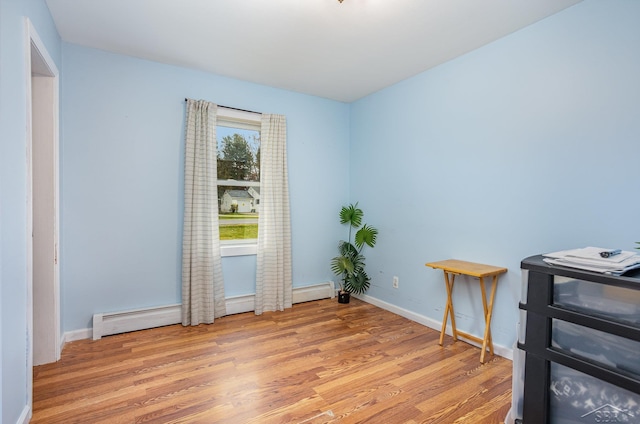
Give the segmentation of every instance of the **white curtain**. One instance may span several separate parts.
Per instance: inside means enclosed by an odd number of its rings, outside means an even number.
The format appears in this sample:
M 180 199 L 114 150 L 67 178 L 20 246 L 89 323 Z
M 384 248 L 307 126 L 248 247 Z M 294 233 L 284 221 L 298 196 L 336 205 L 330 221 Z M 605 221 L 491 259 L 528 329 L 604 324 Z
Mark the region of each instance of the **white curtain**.
M 212 323 L 215 318 L 226 315 L 226 311 L 219 239 L 217 190 L 217 167 L 216 116 L 217 106 L 213 103 L 188 99 L 186 114 L 185 149 L 185 170 L 182 281 L 182 325 L 197 325 L 203 323 Z
M 266 311 L 283 310 L 292 306 L 292 279 L 291 234 L 288 183 L 286 144 L 286 117 L 281 115 L 263 114 L 261 125 L 261 182 L 260 207 L 258 232 L 257 267 L 255 305 L 255 314 L 259 315 Z

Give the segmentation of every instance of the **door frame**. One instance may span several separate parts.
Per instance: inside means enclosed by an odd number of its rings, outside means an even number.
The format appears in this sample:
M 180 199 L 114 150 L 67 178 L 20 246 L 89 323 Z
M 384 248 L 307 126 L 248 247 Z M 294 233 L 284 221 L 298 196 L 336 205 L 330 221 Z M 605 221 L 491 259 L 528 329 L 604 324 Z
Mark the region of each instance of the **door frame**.
M 32 411 L 33 397 L 33 345 L 34 316 L 33 299 L 34 295 L 33 274 L 34 261 L 33 256 L 33 187 L 33 100 L 32 75 L 34 71 L 43 76 L 51 78 L 51 82 L 47 84 L 48 90 L 47 97 L 51 104 L 50 116 L 51 121 L 47 127 L 51 133 L 45 137 L 52 142 L 53 180 L 53 207 L 54 211 L 53 224 L 53 252 L 54 257 L 53 276 L 53 316 L 47 316 L 42 319 L 51 323 L 54 335 L 53 340 L 55 345 L 51 347 L 55 353 L 53 362 L 59 360 L 62 344 L 60 322 L 60 269 L 59 246 L 59 93 L 59 73 L 55 64 L 29 18 L 25 18 L 25 46 L 26 119 L 27 203 L 26 207 L 27 255 L 27 303 L 26 307 L 27 319 L 27 402 L 29 410 Z M 37 56 L 37 63 L 32 63 L 32 48 Z

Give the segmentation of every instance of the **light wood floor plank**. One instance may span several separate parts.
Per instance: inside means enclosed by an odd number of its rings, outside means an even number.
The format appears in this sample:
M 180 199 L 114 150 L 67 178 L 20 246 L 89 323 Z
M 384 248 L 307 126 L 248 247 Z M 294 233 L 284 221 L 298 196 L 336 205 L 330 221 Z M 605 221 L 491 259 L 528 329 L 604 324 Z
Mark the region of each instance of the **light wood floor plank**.
M 479 349 L 462 342 L 447 341 L 444 348 L 438 345 L 438 332 L 356 299 L 346 306 L 329 299 L 299 304 L 284 312 L 265 313 L 259 317 L 249 313 L 219 318 L 214 324 L 186 328 L 178 325 L 106 337 L 98 341 L 82 340 L 66 344 L 60 362 L 34 367 L 34 424 L 79 423 L 103 424 L 154 423 L 289 423 L 304 424 L 337 423 L 441 423 L 498 424 L 503 420 L 510 406 L 511 384 L 511 362 L 496 356 L 482 366 L 479 362 Z

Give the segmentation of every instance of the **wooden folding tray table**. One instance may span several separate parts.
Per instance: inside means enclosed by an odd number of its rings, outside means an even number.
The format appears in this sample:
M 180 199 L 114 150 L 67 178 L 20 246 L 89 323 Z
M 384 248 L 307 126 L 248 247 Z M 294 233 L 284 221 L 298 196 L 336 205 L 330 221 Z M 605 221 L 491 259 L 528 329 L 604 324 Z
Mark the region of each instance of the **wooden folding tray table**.
M 426 263 L 426 266 L 436 269 L 442 269 L 444 273 L 444 277 L 447 291 L 447 303 L 445 309 L 439 343 L 442 347 L 448 318 L 451 317 L 452 333 L 454 341 L 458 341 L 458 336 L 480 343 L 482 347 L 480 362 L 484 363 L 485 354 L 488 346 L 491 355 L 494 354 L 490 327 L 493 305 L 497 286 L 498 276 L 507 272 L 507 268 L 505 268 L 453 259 L 452 259 L 442 261 Z M 452 296 L 453 288 L 456 275 L 466 275 L 478 278 L 480 285 L 483 305 L 485 324 L 484 339 L 456 330 L 455 317 Z M 490 297 L 488 303 L 487 300 L 484 279 L 486 277 L 492 277 L 492 283 Z

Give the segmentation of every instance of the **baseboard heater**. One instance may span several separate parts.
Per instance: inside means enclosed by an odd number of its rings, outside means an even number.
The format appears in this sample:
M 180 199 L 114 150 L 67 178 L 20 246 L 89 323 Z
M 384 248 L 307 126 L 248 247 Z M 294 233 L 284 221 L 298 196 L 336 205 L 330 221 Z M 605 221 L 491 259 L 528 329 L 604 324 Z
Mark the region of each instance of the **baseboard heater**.
M 93 315 L 93 340 L 97 340 L 104 336 L 181 323 L 181 304 L 174 304 L 165 306 L 146 308 L 119 312 L 99 313 Z M 333 280 L 323 283 L 301 287 L 294 287 L 292 295 L 293 303 L 299 303 L 327 298 L 333 298 L 335 294 L 335 286 Z M 226 304 L 227 314 L 233 314 L 254 311 L 254 294 L 226 298 Z

